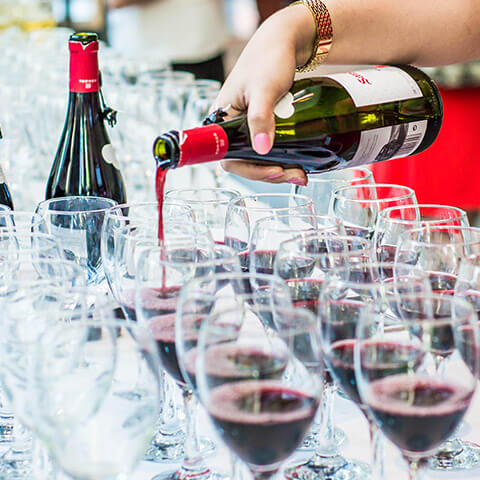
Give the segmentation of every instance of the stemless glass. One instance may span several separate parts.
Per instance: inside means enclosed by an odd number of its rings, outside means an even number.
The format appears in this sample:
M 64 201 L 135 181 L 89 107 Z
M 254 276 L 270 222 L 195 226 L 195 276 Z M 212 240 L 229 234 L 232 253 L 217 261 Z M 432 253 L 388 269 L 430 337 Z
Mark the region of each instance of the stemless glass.
M 385 436 L 396 445 L 409 465 L 409 479 L 414 480 L 419 477 L 430 456 L 454 433 L 470 404 L 475 389 L 478 372 L 478 334 L 477 319 L 471 306 L 464 299 L 432 295 L 410 295 L 405 301 L 410 304 L 415 303 L 427 311 L 432 309 L 431 301 L 448 304 L 450 312 L 448 316 L 433 319 L 427 315 L 413 316 L 407 320 L 365 310 L 360 317 L 356 334 L 357 338 L 354 351 L 355 377 L 361 400 L 368 407 L 370 414 Z M 444 346 L 446 339 L 445 332 L 449 332 L 448 348 L 451 352 L 450 359 L 439 369 L 431 368 L 439 344 Z
M 381 210 L 394 206 L 413 205 L 417 204 L 415 193 L 411 188 L 405 186 L 389 184 L 376 184 L 372 185 L 357 185 L 337 188 L 332 194 L 329 207 L 329 214 L 342 220 L 348 234 L 357 235 L 370 239 L 373 235 L 378 215 Z
M 152 434 L 159 405 L 159 367 L 158 354 L 150 331 L 140 325 L 115 321 L 113 305 L 105 312 L 105 307 L 97 305 L 87 322 L 74 321 L 55 326 L 40 337 L 35 351 L 34 390 L 36 429 L 46 441 L 58 465 L 71 477 L 79 480 L 87 478 L 98 479 L 127 478 L 141 458 Z M 89 330 L 100 329 L 101 334 L 95 342 L 90 339 Z
M 67 259 L 73 260 L 83 267 L 87 274 L 87 284 L 92 285 L 99 285 L 104 278 L 104 274 L 100 249 L 102 225 L 106 212 L 117 203 L 110 199 L 99 197 L 84 197 L 75 196 L 51 199 L 39 203 L 35 212 L 44 217 L 46 224 L 46 229 L 39 228 L 40 232 L 48 233 L 58 239 Z
M 340 235 L 344 233 L 343 226 L 339 220 L 325 215 L 308 215 L 286 214 L 262 218 L 255 223 L 251 237 L 249 255 L 249 271 L 252 273 L 258 273 L 273 274 L 275 258 L 281 243 L 303 233 L 307 233 L 317 231 L 329 231 Z
M 312 200 L 307 197 L 299 195 L 279 194 L 259 194 L 257 195 L 248 195 L 239 197 L 231 201 L 228 205 L 225 222 L 225 244 L 231 247 L 238 252 L 242 269 L 243 271 L 248 272 L 249 266 L 249 261 L 248 257 L 250 246 L 251 234 L 256 221 L 267 216 L 283 215 L 287 214 L 310 215 L 314 213 Z
M 312 423 L 321 399 L 322 383 L 322 363 L 318 327 L 315 317 L 308 311 L 294 309 L 276 310 L 277 330 L 268 333 L 262 328 L 260 320 L 246 307 L 214 313 L 202 323 L 198 345 L 196 367 L 196 379 L 201 399 L 214 425 L 229 449 L 247 464 L 255 479 L 269 479 L 278 471 L 283 461 L 295 451 Z
M 437 293 L 452 294 L 455 287 L 460 260 L 473 254 L 480 253 L 480 228 L 471 227 L 426 225 L 427 226 L 406 231 L 401 236 L 397 246 L 395 261 L 414 265 L 426 272 L 429 277 L 433 291 Z
M 178 202 L 189 206 L 193 211 L 196 223 L 204 224 L 208 226 L 216 243 L 224 244 L 225 223 L 227 208 L 230 201 L 240 196 L 240 193 L 235 190 L 219 188 L 183 188 L 168 191 L 165 195 L 165 199 Z
M 331 195 L 335 189 L 346 186 L 353 185 L 369 185 L 375 183 L 372 172 L 366 167 L 355 167 L 347 169 L 339 170 L 317 174 L 308 174 L 308 186 L 292 186 L 291 193 L 305 195 L 313 200 L 316 213 L 321 214 L 327 214 Z
M 444 205 L 422 204 L 417 205 L 413 205 L 389 207 L 379 212 L 375 229 L 373 240 L 379 261 L 394 261 L 397 245 L 402 234 L 406 231 L 417 228 L 428 226 L 469 226 L 468 218 L 465 211 L 458 208 Z

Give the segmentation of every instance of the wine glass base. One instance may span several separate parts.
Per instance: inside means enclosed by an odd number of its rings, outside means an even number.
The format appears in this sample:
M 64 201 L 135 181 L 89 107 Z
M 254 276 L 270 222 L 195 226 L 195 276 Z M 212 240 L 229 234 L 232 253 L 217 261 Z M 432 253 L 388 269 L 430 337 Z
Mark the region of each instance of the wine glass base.
M 429 459 L 428 465 L 430 469 L 441 471 L 456 471 L 467 470 L 477 468 L 480 466 L 480 445 L 464 440 L 455 440 L 454 444 L 458 447 L 454 450 L 442 449 L 435 455 Z
M 158 430 L 153 437 L 147 450 L 144 456 L 144 460 L 160 463 L 168 461 L 172 461 L 172 462 L 181 460 L 184 456 L 184 448 L 185 434 L 184 430 L 180 428 L 181 429 L 176 429 L 170 432 L 168 431 Z
M 289 480 L 317 480 L 320 478 L 328 478 L 328 480 L 370 480 L 371 476 L 371 470 L 368 464 L 354 460 L 348 460 L 338 454 L 337 456 L 323 457 L 318 456 L 302 464 L 285 468 L 284 473 L 285 478 Z
M 178 470 L 174 472 L 168 472 L 159 474 L 151 478 L 151 480 L 229 480 L 228 476 L 213 472 L 208 469 L 207 470 L 201 471 L 197 473 L 191 471 L 183 470 Z
M 317 430 L 307 435 L 304 439 L 302 445 L 300 445 L 299 450 L 304 451 L 318 451 L 324 443 L 320 437 L 320 433 Z M 334 433 L 333 443 L 332 447 L 338 448 L 344 443 L 346 436 L 343 430 L 335 426 Z
M 149 446 L 147 451 L 144 456 L 144 460 L 158 463 L 179 461 L 183 459 L 184 455 L 184 433 L 183 431 L 179 434 L 177 442 L 172 441 L 176 439 L 169 436 L 167 437 L 163 434 L 157 433 Z M 216 449 L 215 443 L 209 439 L 202 436 L 199 441 L 200 445 L 199 453 L 202 457 L 206 457 L 212 455 Z
M 23 448 L 24 444 L 18 449 L 15 447 L 10 448 L 0 456 L 0 474 L 2 478 L 24 478 L 31 477 L 32 473 L 32 464 L 31 451 L 30 449 L 26 450 Z

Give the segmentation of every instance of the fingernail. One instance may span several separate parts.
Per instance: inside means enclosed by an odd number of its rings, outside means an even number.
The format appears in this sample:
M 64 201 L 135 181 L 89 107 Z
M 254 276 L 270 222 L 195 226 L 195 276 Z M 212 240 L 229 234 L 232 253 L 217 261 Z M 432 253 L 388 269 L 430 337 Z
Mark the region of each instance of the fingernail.
M 257 153 L 263 155 L 267 154 L 270 150 L 270 141 L 268 135 L 265 133 L 260 133 L 254 136 L 254 148 Z
M 288 183 L 294 184 L 298 186 L 303 186 L 305 185 L 305 181 L 303 179 L 299 178 L 292 178 L 288 180 Z
M 283 170 L 282 172 L 279 172 L 271 175 L 267 177 L 270 180 L 276 179 L 282 177 L 284 174 Z

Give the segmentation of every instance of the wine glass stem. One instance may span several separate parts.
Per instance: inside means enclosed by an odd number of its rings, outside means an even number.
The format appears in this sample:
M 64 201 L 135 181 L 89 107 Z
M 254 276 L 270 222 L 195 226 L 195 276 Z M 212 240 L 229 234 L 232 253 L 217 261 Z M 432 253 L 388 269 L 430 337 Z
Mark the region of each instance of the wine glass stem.
M 338 450 L 334 436 L 335 434 L 333 418 L 333 410 L 334 398 L 336 389 L 335 385 L 330 385 L 325 382 L 324 392 L 322 398 L 322 410 L 321 421 L 319 433 L 320 442 L 321 444 L 319 450 L 323 453 L 331 455 L 335 455 Z
M 185 471 L 190 475 L 198 476 L 203 473 L 205 474 L 209 471 L 200 453 L 196 424 L 196 410 L 197 405 L 196 400 L 191 389 L 183 386 L 182 393 L 184 402 L 186 421 L 186 425 L 184 451 L 184 458 L 182 468 Z
M 369 428 L 370 438 L 372 453 L 372 472 L 371 476 L 372 480 L 384 480 L 384 444 L 381 432 L 377 425 L 372 421 L 369 420 Z
M 427 462 L 425 459 L 416 459 L 406 458 L 409 466 L 409 480 L 426 480 L 425 468 L 424 467 Z

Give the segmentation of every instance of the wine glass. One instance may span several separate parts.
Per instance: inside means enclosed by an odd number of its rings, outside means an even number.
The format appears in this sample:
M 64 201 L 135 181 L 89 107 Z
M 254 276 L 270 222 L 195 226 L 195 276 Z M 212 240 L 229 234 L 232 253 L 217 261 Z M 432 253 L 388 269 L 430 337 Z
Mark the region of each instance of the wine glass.
M 44 218 L 46 223 L 46 229 L 39 228 L 40 232 L 48 233 L 58 239 L 64 251 L 66 258 L 73 260 L 83 267 L 87 274 L 87 285 L 99 285 L 104 278 L 104 274 L 100 250 L 102 225 L 106 212 L 117 203 L 110 199 L 99 197 L 86 197 L 74 196 L 72 197 L 56 198 L 40 202 L 37 207 L 36 212 Z
M 429 277 L 432 286 L 432 290 L 436 293 L 453 294 L 459 266 L 461 259 L 480 252 L 480 228 L 471 227 L 440 225 L 426 226 L 409 230 L 403 233 L 399 240 L 395 257 L 395 261 L 414 265 L 426 272 Z
M 101 254 L 105 275 L 111 292 L 115 299 L 117 299 L 114 281 L 114 263 L 115 249 L 114 236 L 117 229 L 135 224 L 135 225 L 148 226 L 152 231 L 152 235 L 158 236 L 158 231 L 153 229 L 158 227 L 158 202 L 146 202 L 144 203 L 136 203 L 116 205 L 106 212 L 102 227 L 101 240 Z M 174 201 L 164 200 L 163 207 L 163 218 L 167 221 L 183 218 L 187 222 L 194 222 L 193 212 L 188 205 L 183 205 Z M 117 314 L 121 318 L 123 314 L 120 308 Z
M 292 186 L 291 193 L 305 195 L 313 200 L 315 210 L 317 214 L 327 214 L 331 195 L 335 189 L 345 186 L 354 185 L 369 185 L 375 183 L 372 172 L 366 167 L 353 167 L 347 169 L 337 170 L 315 174 L 308 174 L 308 184 L 305 186 Z
M 262 327 L 259 318 L 246 306 L 211 314 L 202 324 L 197 347 L 196 379 L 201 400 L 218 432 L 231 451 L 247 464 L 255 479 L 270 479 L 279 469 L 283 461 L 296 450 L 312 423 L 321 399 L 322 385 L 322 362 L 318 328 L 315 317 L 308 311 L 296 309 L 275 310 L 277 329 L 267 334 Z
M 284 215 L 276 215 L 260 219 L 255 223 L 251 237 L 249 255 L 249 271 L 252 273 L 258 273 L 273 274 L 273 269 L 276 255 L 281 243 L 299 234 L 317 231 L 328 231 L 336 233 L 340 235 L 344 233 L 343 226 L 339 220 L 325 215 L 308 215 L 286 214 Z
M 379 261 L 393 261 L 395 257 L 396 248 L 401 236 L 405 231 L 416 228 L 428 226 L 469 226 L 468 218 L 465 211 L 458 208 L 444 205 L 422 204 L 417 205 L 411 205 L 390 207 L 380 211 L 378 216 L 373 239 Z
M 240 196 L 236 190 L 220 188 L 182 188 L 168 191 L 165 195 L 165 199 L 187 205 L 192 209 L 194 214 L 196 223 L 206 224 L 209 227 L 215 242 L 223 244 L 224 242 L 225 223 L 227 208 L 230 201 Z
M 157 344 L 162 368 L 172 377 L 182 392 L 186 418 L 186 426 L 183 463 L 178 471 L 158 475 L 154 478 L 181 478 L 185 475 L 200 476 L 205 479 L 216 478 L 217 474 L 210 471 L 204 461 L 197 438 L 196 429 L 195 401 L 192 390 L 185 381 L 179 367 L 175 339 L 175 315 L 182 286 L 191 279 L 197 276 L 206 276 L 215 272 L 217 260 L 215 259 L 212 239 L 201 232 L 196 236 L 189 233 L 182 235 L 177 230 L 166 235 L 163 246 L 145 248 L 140 254 L 137 264 L 136 273 L 135 301 L 137 320 L 147 325 L 152 331 Z M 204 225 L 197 225 L 197 227 L 208 231 Z
M 366 309 L 360 316 L 356 332 L 357 339 L 354 349 L 355 378 L 361 400 L 367 406 L 372 417 L 385 436 L 398 447 L 409 466 L 409 478 L 413 480 L 419 477 L 430 456 L 454 433 L 470 404 L 475 389 L 478 372 L 477 352 L 479 344 L 477 319 L 472 307 L 464 299 L 446 296 L 410 294 L 407 302 L 417 304 L 426 314 L 402 320 Z M 439 369 L 430 367 L 439 344 L 445 345 L 445 332 L 449 332 L 450 360 Z M 432 310 L 431 300 L 444 304 L 449 311 L 448 315 L 440 319 L 428 316 L 428 310 Z
M 127 478 L 141 458 L 152 435 L 159 406 L 160 389 L 158 353 L 150 331 L 141 325 L 114 320 L 114 305 L 96 304 L 87 321 L 73 321 L 55 325 L 41 336 L 35 349 L 34 387 L 32 391 L 35 404 L 35 428 L 48 445 L 54 459 L 67 475 L 78 480 L 87 478 L 96 479 Z M 92 328 L 100 331 L 99 337 L 93 341 L 89 334 Z
M 41 233 L 20 233 L 4 228 L 0 230 L 0 262 L 7 260 L 29 260 L 33 262 L 40 259 L 64 259 L 63 251 L 58 242 L 53 236 Z
M 357 185 L 337 188 L 332 194 L 329 207 L 329 214 L 342 220 L 348 234 L 363 236 L 368 239 L 372 238 L 379 212 L 384 209 L 395 206 L 412 205 L 417 205 L 415 193 L 411 188 L 405 186 L 389 184 L 376 184 L 372 185 Z
M 248 257 L 252 232 L 256 221 L 267 216 L 283 215 L 287 214 L 310 215 L 314 213 L 312 200 L 304 196 L 284 194 L 259 194 L 257 195 L 248 195 L 239 197 L 231 201 L 228 206 L 225 221 L 225 244 L 231 247 L 238 252 L 242 269 L 243 271 L 248 272 L 249 266 L 249 261 Z
M 32 409 L 28 375 L 32 363 L 31 350 L 41 332 L 60 318 L 62 313 L 69 312 L 81 305 L 78 296 L 71 293 L 70 289 L 84 286 L 85 282 L 82 270 L 72 262 L 63 260 L 41 259 L 41 276 L 30 277 L 31 262 L 6 261 L 2 263 L 2 273 L 0 277 L 0 307 L 2 311 L 2 339 L 0 343 L 0 351 L 2 355 L 2 408 L 1 415 L 4 440 L 9 442 L 9 448 L 2 456 L 2 464 L 3 474 L 18 477 L 30 476 L 37 465 L 33 456 L 37 450 L 33 449 L 30 431 L 33 425 L 31 414 Z M 52 309 L 55 300 L 62 298 L 62 312 Z
M 331 373 L 342 390 L 360 409 L 369 423 L 373 456 L 372 461 L 372 478 L 383 478 L 383 450 L 376 427 L 370 416 L 367 408 L 360 399 L 354 374 L 353 353 L 356 340 L 356 327 L 359 319 L 365 308 L 372 308 L 376 311 L 392 313 L 399 310 L 398 295 L 431 293 L 428 282 L 422 272 L 417 270 L 414 266 L 390 263 L 364 262 L 334 268 L 326 280 L 320 295 L 318 307 L 322 334 L 325 359 Z M 384 353 L 384 359 L 388 354 L 387 349 Z
M 5 229 L 17 233 L 28 234 L 35 231 L 39 231 L 42 226 L 44 226 L 45 220 L 39 215 L 34 213 L 21 211 L 6 211 L 0 210 L 0 229 Z

